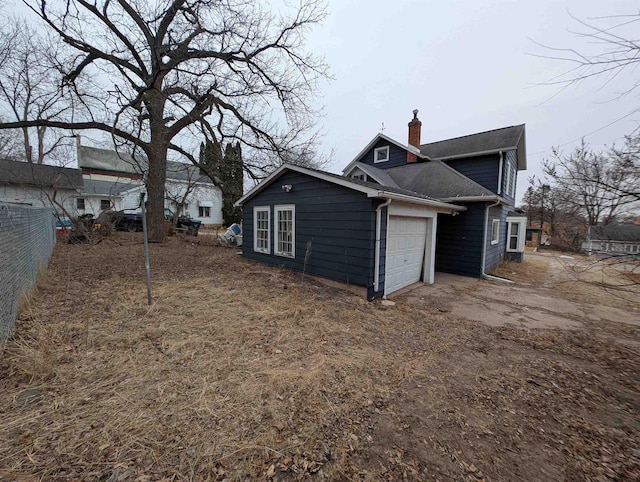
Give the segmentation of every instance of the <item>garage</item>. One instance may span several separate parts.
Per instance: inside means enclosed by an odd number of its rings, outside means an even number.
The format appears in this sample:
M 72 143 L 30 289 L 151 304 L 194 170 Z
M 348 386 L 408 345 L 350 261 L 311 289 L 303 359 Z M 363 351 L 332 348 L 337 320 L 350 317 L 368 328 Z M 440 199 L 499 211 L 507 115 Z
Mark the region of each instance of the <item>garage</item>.
M 397 216 L 389 216 L 386 261 L 386 273 L 385 278 L 386 294 L 389 294 L 422 279 L 427 233 L 428 219 L 424 218 Z

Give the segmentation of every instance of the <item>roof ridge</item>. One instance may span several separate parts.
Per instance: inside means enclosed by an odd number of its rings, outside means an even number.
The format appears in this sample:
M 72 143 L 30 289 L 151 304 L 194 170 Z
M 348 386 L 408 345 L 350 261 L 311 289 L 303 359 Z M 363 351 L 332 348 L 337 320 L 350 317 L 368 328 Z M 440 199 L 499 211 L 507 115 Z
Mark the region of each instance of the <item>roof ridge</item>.
M 465 181 L 468 185 L 479 189 L 480 191 L 492 196 L 496 196 L 497 194 L 461 173 L 447 164 L 443 161 L 435 159 L 429 161 L 421 163 L 415 163 L 398 166 L 388 169 L 389 171 L 398 170 L 405 168 L 408 166 L 415 166 L 426 165 L 432 163 L 443 167 L 447 170 L 452 173 L 459 178 Z M 403 189 L 407 189 L 400 186 Z
M 465 135 L 453 137 L 423 144 L 420 145 L 420 148 L 427 146 L 444 142 L 448 142 L 454 140 L 470 137 L 477 135 L 485 134 L 498 131 L 503 130 L 519 127 L 523 127 L 527 124 L 521 124 L 514 125 L 506 126 L 494 129 L 487 130 Z

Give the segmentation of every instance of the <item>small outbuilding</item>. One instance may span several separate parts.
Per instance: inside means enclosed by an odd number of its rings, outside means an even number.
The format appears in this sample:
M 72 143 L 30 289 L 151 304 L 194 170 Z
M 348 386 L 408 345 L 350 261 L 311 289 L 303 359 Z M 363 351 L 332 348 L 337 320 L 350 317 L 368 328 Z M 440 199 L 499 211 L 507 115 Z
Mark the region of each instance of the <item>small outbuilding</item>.
M 405 189 L 338 175 L 305 167 L 284 164 L 237 202 L 243 207 L 243 255 L 247 258 L 350 284 L 366 287 L 368 299 L 385 296 L 417 281 L 433 284 L 434 278 L 438 215 L 455 216 L 467 208 L 450 203 L 436 200 Z

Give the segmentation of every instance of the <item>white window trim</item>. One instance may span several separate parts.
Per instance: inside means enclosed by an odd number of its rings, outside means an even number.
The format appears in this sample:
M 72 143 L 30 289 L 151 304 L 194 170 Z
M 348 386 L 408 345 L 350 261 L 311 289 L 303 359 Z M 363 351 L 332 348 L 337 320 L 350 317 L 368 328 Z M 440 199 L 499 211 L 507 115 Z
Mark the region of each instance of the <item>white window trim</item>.
M 507 220 L 507 252 L 524 252 L 525 241 L 526 235 L 526 220 L 520 221 L 511 221 Z M 511 232 L 511 228 L 514 223 L 519 225 L 517 237 L 517 242 L 515 250 L 510 248 L 510 240 L 512 236 Z
M 505 192 L 507 196 L 510 196 L 511 182 L 511 165 L 507 163 L 506 175 L 506 179 Z
M 515 198 L 516 185 L 516 181 L 517 171 L 515 167 L 511 165 L 511 184 L 510 189 L 511 197 Z
M 274 221 L 273 225 L 274 233 L 274 254 L 278 256 L 290 258 L 295 258 L 295 253 L 296 249 L 295 238 L 296 227 L 295 214 L 295 205 L 275 205 L 274 208 Z M 279 217 L 279 213 L 283 211 L 289 211 L 289 209 L 292 213 L 292 235 L 291 244 L 292 252 L 290 253 L 280 252 L 278 249 L 278 237 Z
M 254 251 L 259 253 L 270 254 L 271 227 L 271 214 L 269 206 L 256 206 L 253 208 L 254 234 Z M 258 238 L 257 235 L 258 230 L 257 215 L 258 212 L 267 212 L 267 248 L 258 248 L 257 241 Z
M 374 151 L 374 163 L 378 163 L 387 162 L 389 159 L 390 151 L 390 147 L 388 146 L 382 146 L 384 147 L 375 148 Z M 382 151 L 386 151 L 386 158 L 382 160 L 377 160 L 378 158 L 377 153 Z
M 500 236 L 500 220 L 498 219 L 493 219 L 492 222 L 491 243 L 491 245 L 495 245 L 498 244 Z M 497 229 L 494 227 L 497 226 Z

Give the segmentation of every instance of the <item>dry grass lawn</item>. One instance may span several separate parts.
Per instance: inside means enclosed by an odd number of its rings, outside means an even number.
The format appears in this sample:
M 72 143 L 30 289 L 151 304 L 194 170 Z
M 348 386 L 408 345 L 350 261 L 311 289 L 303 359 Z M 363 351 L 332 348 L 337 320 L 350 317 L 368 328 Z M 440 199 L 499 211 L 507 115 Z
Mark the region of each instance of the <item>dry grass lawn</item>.
M 527 331 L 512 327 L 495 328 L 456 319 L 427 304 L 404 303 L 402 296 L 389 308 L 294 273 L 246 261 L 232 249 L 195 244 L 176 238 L 152 247 L 153 306 L 147 306 L 140 235 L 120 232 L 115 238 L 92 246 L 58 245 L 43 284 L 23 310 L 16 331 L 0 353 L 0 480 L 89 480 L 128 481 L 179 480 L 300 480 L 310 478 L 333 480 L 637 480 L 640 476 L 640 332 L 628 326 L 591 324 L 571 332 L 550 330 Z M 623 336 L 632 344 L 616 343 Z

